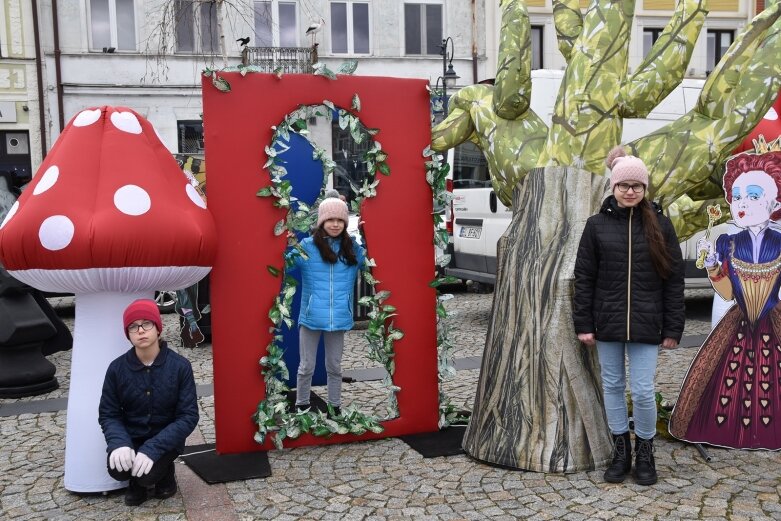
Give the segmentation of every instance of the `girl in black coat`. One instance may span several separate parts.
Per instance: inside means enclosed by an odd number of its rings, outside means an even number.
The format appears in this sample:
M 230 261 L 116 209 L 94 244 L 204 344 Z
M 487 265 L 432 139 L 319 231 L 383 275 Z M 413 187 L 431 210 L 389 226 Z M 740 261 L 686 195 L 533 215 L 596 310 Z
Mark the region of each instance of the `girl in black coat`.
M 625 391 L 626 387 L 625 358 L 628 356 L 636 442 L 635 480 L 641 485 L 651 485 L 657 481 L 653 449 L 657 415 L 654 382 L 659 344 L 666 348 L 675 348 L 682 337 L 685 318 L 683 265 L 680 246 L 671 222 L 656 205 L 644 198 L 649 177 L 647 168 L 639 158 L 627 156 L 621 147 L 615 147 L 608 156 L 607 165 L 612 170 L 610 184 L 613 195 L 606 199 L 599 213 L 588 219 L 579 246 L 575 268 L 575 292 L 573 306 L 575 330 L 581 343 L 598 348 L 606 413 L 614 444 L 613 459 L 604 476 L 607 482 L 623 482 L 631 467 L 631 448 Z

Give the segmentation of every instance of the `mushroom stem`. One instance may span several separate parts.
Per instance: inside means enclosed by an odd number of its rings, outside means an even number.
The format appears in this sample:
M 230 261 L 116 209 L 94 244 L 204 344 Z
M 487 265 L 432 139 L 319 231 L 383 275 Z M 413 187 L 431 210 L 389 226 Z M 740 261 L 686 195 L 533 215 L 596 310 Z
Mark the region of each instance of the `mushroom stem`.
M 107 472 L 106 442 L 98 422 L 98 410 L 104 377 L 109 363 L 132 347 L 124 333 L 122 318 L 125 308 L 136 299 L 153 297 L 152 290 L 126 293 L 105 292 L 77 294 L 67 414 L 64 487 L 70 491 L 83 493 L 109 491 L 124 487 L 125 483 L 114 480 Z

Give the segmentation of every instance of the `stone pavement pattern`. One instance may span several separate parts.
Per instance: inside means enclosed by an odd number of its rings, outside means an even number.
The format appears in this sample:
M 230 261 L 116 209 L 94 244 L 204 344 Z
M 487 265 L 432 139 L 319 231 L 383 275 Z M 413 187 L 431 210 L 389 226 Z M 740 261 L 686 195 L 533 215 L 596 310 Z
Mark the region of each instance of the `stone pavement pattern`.
M 229 509 L 224 519 L 334 520 L 451 519 L 599 519 L 628 520 L 723 519 L 746 520 L 781 519 L 781 454 L 709 448 L 714 461 L 705 463 L 694 448 L 677 442 L 658 440 L 656 455 L 661 478 L 655 487 L 604 484 L 599 471 L 562 475 L 552 475 L 505 470 L 484 465 L 464 455 L 446 458 L 424 459 L 398 439 L 270 452 L 272 477 L 209 487 L 209 497 L 194 497 L 191 486 L 165 501 L 151 500 L 133 510 L 123 506 L 121 493 L 87 496 L 71 494 L 62 487 L 65 411 L 58 412 L 0 417 L 0 519 L 50 519 L 63 520 L 136 519 L 153 520 L 208 519 L 208 503 L 223 497 Z M 481 355 L 491 306 L 492 294 L 457 293 L 448 303 L 457 358 Z M 696 348 L 661 352 L 657 384 L 664 397 L 673 401 Z M 180 347 L 175 332 L 175 315 L 165 316 L 166 337 L 173 348 L 191 359 L 198 384 L 211 383 L 211 345 L 192 350 Z M 359 403 L 363 409 L 384 410 L 383 392 L 377 381 L 344 385 L 345 401 Z M 479 370 L 463 370 L 445 388 L 457 406 L 471 409 Z M 686 304 L 694 303 L 699 311 L 696 317 L 687 321 L 686 335 L 708 333 L 707 292 L 691 293 Z M 199 398 L 201 421 L 191 441 L 214 442 L 213 397 Z M 344 368 L 371 367 L 361 353 L 360 331 L 350 332 Z M 63 388 L 32 399 L 67 397 L 69 352 L 52 355 Z M 189 469 L 177 467 L 180 483 L 187 480 Z M 73 313 L 65 301 L 61 313 Z M 0 400 L 1 406 L 17 400 Z

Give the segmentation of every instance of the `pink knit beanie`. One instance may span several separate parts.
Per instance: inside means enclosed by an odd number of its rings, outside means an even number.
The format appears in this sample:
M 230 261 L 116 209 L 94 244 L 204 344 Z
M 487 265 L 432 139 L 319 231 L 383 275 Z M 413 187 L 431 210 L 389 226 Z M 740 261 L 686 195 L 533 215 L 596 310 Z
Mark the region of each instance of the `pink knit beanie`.
M 344 222 L 346 227 L 349 222 L 348 208 L 345 202 L 338 198 L 327 198 L 322 201 L 318 207 L 318 212 L 317 227 L 321 226 L 326 221 L 330 219 L 340 219 Z
M 616 184 L 632 181 L 641 183 L 647 188 L 649 180 L 649 175 L 647 167 L 640 158 L 626 154 L 622 146 L 613 147 L 606 159 L 606 163 L 609 169 L 611 169 L 610 184 L 611 192 Z

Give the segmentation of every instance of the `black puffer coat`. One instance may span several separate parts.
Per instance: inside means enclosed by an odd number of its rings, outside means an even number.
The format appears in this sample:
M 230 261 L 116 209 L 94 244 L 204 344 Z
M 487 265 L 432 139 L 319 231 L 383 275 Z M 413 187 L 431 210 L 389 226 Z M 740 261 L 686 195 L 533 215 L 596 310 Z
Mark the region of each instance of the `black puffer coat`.
M 575 268 L 575 289 L 573 307 L 574 324 L 576 333 L 595 333 L 596 339 L 602 341 L 625 341 L 659 345 L 663 338 L 681 339 L 685 321 L 683 264 L 680 246 L 671 222 L 654 203 L 658 219 L 673 260 L 672 272 L 666 281 L 659 277 L 653 267 L 642 224 L 642 210 L 635 208 L 629 209 L 619 207 L 613 195 L 604 201 L 599 214 L 588 218 L 579 246 Z

